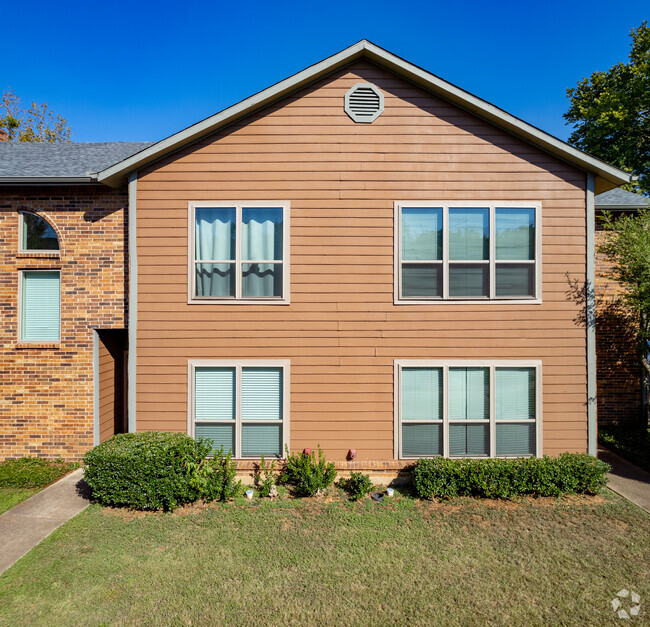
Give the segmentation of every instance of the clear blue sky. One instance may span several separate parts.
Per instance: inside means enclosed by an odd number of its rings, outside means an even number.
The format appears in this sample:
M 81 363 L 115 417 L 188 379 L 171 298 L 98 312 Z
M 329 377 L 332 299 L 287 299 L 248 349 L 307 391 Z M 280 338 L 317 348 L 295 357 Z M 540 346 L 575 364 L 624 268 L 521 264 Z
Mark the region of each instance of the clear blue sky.
M 356 42 L 365 38 L 565 140 L 570 131 L 561 117 L 568 107 L 565 91 L 583 77 L 627 59 L 630 41 L 629 32 L 650 15 L 649 1 L 629 0 L 619 4 L 597 0 L 547 0 L 543 2 L 451 1 L 368 0 L 364 2 L 284 2 L 280 0 L 264 2 L 122 1 L 97 3 L 37 1 L 14 3 L 3 14 L 0 42 L 0 90 L 11 86 L 24 102 L 46 102 L 69 121 L 75 141 L 139 141 L 162 139 Z

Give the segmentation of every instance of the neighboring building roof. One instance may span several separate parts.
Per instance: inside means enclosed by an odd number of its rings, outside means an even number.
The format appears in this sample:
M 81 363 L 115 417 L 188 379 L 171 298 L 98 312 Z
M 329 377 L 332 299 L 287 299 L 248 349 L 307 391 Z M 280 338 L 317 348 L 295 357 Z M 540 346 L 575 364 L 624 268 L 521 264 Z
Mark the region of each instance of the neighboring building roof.
M 198 123 L 193 125 L 98 173 L 98 180 L 108 185 L 118 186 L 124 183 L 128 174 L 221 128 L 313 82 L 358 59 L 365 58 L 397 74 L 427 90 L 577 167 L 600 177 L 612 188 L 631 181 L 631 175 L 579 150 L 485 101 L 381 48 L 365 39 L 346 49 Z
M 94 174 L 152 145 L 152 142 L 117 142 L 83 143 L 17 142 L 0 142 L 0 182 L 25 183 L 48 182 L 88 182 L 96 179 Z
M 643 196 L 639 194 L 616 188 L 600 194 L 595 197 L 595 207 L 598 209 L 633 209 L 650 208 L 650 197 Z

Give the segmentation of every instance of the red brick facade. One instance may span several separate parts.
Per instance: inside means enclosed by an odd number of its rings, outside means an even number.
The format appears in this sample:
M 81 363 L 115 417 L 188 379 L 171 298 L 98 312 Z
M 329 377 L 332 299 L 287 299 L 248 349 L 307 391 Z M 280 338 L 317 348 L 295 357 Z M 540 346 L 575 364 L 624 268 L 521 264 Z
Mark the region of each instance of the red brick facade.
M 126 328 L 127 262 L 125 249 L 127 240 L 127 193 L 96 185 L 81 186 L 0 187 L 0 299 L 3 315 L 0 344 L 2 394 L 0 400 L 0 459 L 24 456 L 62 457 L 66 459 L 79 459 L 93 444 L 93 328 Z M 61 344 L 20 344 L 18 333 L 18 270 L 61 269 Z M 46 218 L 58 233 L 60 252 L 18 253 L 19 214 L 21 210 L 33 211 Z
M 603 255 L 596 253 L 595 268 L 596 317 L 597 385 L 597 406 L 598 420 L 600 424 L 615 422 L 626 423 L 639 421 L 642 399 L 642 374 L 637 355 L 634 334 L 634 327 L 629 315 L 619 303 L 620 285 L 606 277 L 609 267 Z M 603 233 L 602 227 L 597 216 L 596 247 L 602 241 Z

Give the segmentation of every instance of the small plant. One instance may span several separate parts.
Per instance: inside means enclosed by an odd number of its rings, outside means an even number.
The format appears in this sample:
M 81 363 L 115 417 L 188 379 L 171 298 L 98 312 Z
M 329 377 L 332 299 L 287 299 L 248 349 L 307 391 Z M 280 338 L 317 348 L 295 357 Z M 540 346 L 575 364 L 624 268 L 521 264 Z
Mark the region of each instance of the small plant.
M 190 482 L 204 500 L 209 501 L 225 501 L 237 495 L 241 490 L 241 481 L 235 481 L 236 475 L 236 463 L 233 459 L 233 455 L 230 451 L 224 456 L 223 445 L 218 451 L 214 449 L 212 458 L 204 458 L 197 463 L 193 458 L 186 459 L 186 465 L 190 478 Z
M 349 479 L 341 479 L 339 483 L 340 487 L 344 489 L 349 494 L 351 499 L 356 501 L 365 496 L 372 491 L 374 487 L 370 479 L 369 475 L 363 474 L 359 472 L 351 472 L 351 475 Z
M 302 452 L 291 455 L 286 447 L 287 456 L 286 465 L 280 476 L 280 481 L 293 486 L 298 496 L 312 496 L 323 491 L 333 483 L 336 476 L 335 465 L 331 462 L 326 462 L 325 457 L 318 445 L 318 461 L 314 451 L 309 454 Z
M 276 484 L 277 478 L 275 471 L 276 463 L 273 459 L 267 470 L 267 466 L 263 454 L 261 457 L 260 464 L 256 467 L 255 478 L 255 485 L 261 497 L 266 497 L 270 496 L 272 489 Z

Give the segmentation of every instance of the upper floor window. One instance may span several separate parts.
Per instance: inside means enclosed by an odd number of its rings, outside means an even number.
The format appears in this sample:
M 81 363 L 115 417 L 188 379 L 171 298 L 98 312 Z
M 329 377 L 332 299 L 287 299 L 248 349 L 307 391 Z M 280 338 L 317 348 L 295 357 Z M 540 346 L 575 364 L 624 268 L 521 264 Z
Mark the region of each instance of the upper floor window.
M 20 248 L 21 252 L 59 250 L 59 242 L 56 234 L 52 226 L 42 217 L 36 214 L 28 212 L 22 212 L 20 215 L 20 225 L 19 230 Z
M 396 203 L 396 302 L 463 301 L 496 301 L 500 300 L 539 301 L 541 295 L 539 259 L 540 237 L 539 227 L 541 207 L 539 203 L 431 203 Z
M 190 302 L 224 302 L 257 303 L 264 301 L 286 303 L 289 299 L 289 203 L 252 203 L 190 203 L 190 247 L 191 253 L 190 282 Z

